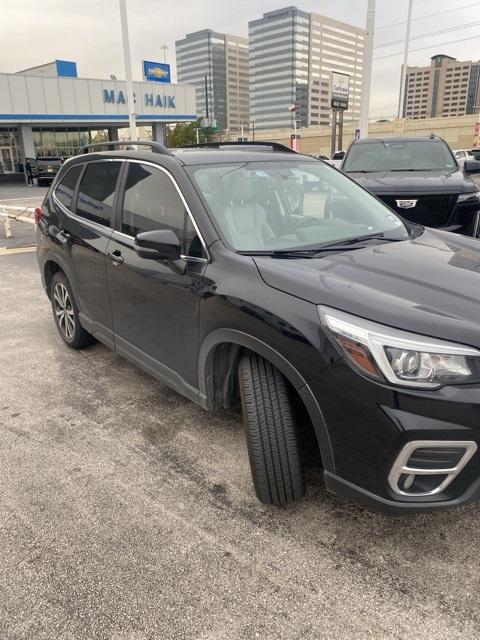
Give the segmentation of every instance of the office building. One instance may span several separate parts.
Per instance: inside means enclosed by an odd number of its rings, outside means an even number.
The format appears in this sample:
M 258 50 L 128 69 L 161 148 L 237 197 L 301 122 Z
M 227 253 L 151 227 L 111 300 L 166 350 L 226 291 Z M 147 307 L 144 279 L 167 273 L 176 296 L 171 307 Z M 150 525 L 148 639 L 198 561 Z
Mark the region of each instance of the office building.
M 197 111 L 197 116 L 206 116 L 208 99 L 208 110 L 211 123 L 215 123 L 219 130 L 235 134 L 240 132 L 243 123 L 246 131 L 249 123 L 248 74 L 248 39 L 216 32 L 208 29 L 188 34 L 185 38 L 176 42 L 177 82 L 184 84 L 191 84 L 195 86 Z M 208 93 L 205 86 L 205 76 L 207 80 Z
M 430 66 L 421 67 L 408 67 L 406 73 L 403 111 L 403 116 L 414 119 L 437 117 L 462 116 L 478 112 L 480 108 L 480 61 L 459 61 L 449 56 L 439 54 L 432 57 Z
M 349 109 L 344 115 L 345 121 L 358 120 L 360 108 L 365 30 L 317 14 L 304 12 L 294 6 L 265 13 L 262 18 L 249 22 L 250 78 L 250 117 L 257 129 L 283 128 L 292 126 L 294 115 L 287 110 L 292 103 L 296 104 L 295 118 L 299 127 L 314 125 L 329 125 L 331 121 L 330 98 L 331 72 L 336 71 L 350 75 L 350 92 Z

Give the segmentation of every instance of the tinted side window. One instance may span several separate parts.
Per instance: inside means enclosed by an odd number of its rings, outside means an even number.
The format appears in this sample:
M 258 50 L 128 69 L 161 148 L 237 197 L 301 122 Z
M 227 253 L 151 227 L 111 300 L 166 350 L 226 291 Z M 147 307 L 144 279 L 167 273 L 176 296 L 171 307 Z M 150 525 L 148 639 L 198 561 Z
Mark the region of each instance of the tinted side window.
M 66 208 L 71 209 L 75 189 L 78 179 L 83 168 L 83 164 L 77 164 L 69 169 L 56 187 L 55 190 L 55 195 L 57 198 Z
M 76 214 L 105 226 L 110 226 L 110 222 L 112 217 L 112 210 L 116 186 L 121 163 L 119 162 L 93 162 L 87 165 L 85 172 L 80 183 L 79 191 L 76 208 Z
M 175 232 L 180 240 L 183 254 L 195 257 L 204 257 L 201 242 L 175 186 L 169 176 L 160 170 L 150 166 L 132 162 L 129 166 L 125 187 L 121 232 L 135 237 L 140 232 L 162 229 L 169 229 Z

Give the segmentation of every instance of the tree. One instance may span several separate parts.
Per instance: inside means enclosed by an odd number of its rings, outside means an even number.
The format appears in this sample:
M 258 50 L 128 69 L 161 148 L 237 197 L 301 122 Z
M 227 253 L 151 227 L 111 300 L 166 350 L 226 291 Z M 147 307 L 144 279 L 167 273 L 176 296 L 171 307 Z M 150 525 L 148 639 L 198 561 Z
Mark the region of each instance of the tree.
M 167 143 L 169 147 L 181 147 L 190 144 L 195 144 L 197 141 L 197 135 L 196 130 L 199 129 L 199 139 L 201 143 L 207 139 L 208 130 L 203 129 L 200 127 L 201 119 L 199 119 L 195 122 L 191 123 L 178 123 L 173 129 L 167 129 Z

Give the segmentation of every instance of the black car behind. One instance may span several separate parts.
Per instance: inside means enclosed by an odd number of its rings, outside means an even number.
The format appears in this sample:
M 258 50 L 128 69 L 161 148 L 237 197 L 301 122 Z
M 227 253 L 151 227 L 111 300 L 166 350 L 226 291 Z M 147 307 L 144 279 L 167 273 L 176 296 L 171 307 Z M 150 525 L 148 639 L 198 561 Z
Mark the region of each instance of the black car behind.
M 342 170 L 378 197 L 397 213 L 412 222 L 427 226 L 445 229 L 476 237 L 480 234 L 480 189 L 466 173 L 480 169 L 480 163 L 473 161 L 466 162 L 464 172 L 458 165 L 450 149 L 444 140 L 435 136 L 424 137 L 401 137 L 357 140 L 352 143 L 343 162 Z

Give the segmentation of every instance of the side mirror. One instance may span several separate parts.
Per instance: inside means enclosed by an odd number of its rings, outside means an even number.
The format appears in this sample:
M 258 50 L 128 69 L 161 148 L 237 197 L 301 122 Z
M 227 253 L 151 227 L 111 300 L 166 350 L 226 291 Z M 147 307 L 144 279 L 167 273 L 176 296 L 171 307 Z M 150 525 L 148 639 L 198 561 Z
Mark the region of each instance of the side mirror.
M 480 173 L 480 161 L 476 160 L 465 160 L 464 167 L 464 173 L 468 174 L 479 173 Z
M 181 255 L 180 241 L 177 235 L 171 230 L 155 230 L 139 233 L 135 238 L 135 251 L 141 257 L 146 259 L 175 261 L 180 259 Z

